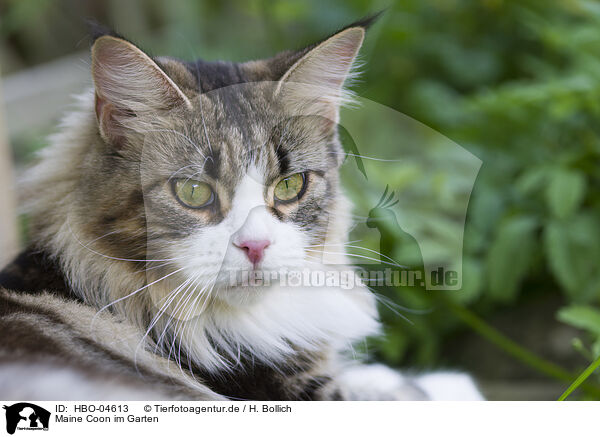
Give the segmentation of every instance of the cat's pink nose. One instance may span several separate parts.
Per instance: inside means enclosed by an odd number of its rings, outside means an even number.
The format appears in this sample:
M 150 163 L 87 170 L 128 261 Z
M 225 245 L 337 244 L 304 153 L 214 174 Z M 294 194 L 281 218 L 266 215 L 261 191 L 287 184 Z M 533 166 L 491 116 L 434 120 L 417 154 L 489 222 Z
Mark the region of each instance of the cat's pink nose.
M 263 259 L 264 255 L 264 250 L 270 245 L 270 241 L 266 240 L 245 240 L 238 244 L 237 246 L 245 251 L 248 258 L 253 264 L 255 266 Z

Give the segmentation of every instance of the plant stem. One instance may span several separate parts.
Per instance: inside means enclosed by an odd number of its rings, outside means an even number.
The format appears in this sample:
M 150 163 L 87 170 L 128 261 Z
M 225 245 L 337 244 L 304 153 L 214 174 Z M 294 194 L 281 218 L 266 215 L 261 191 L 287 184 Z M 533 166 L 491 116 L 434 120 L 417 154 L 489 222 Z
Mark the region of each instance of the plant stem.
M 589 365 L 575 380 L 565 391 L 558 399 L 558 401 L 563 401 L 587 379 L 600 365 L 600 357 L 599 357 Z
M 440 295 L 440 298 L 457 317 L 477 333 L 518 360 L 541 373 L 556 379 L 567 382 L 573 381 L 576 376 L 563 368 L 536 355 L 518 344 L 485 322 L 471 311 L 447 298 Z M 581 385 L 582 390 L 600 399 L 600 388 L 584 382 L 588 375 L 584 374 L 593 366 L 590 366 L 573 384 L 577 383 L 573 390 L 578 386 Z M 594 364 L 599 365 L 598 359 Z M 590 373 L 596 368 L 594 366 Z

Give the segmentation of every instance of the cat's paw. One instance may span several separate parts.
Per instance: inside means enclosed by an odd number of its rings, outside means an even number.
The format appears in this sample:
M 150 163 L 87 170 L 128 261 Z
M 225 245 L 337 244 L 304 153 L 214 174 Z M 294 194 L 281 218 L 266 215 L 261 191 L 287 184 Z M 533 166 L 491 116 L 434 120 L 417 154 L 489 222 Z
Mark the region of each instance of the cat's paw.
M 353 400 L 427 400 L 427 395 L 423 390 L 414 384 L 412 380 L 382 364 L 373 364 L 369 365 L 362 365 L 349 367 L 343 371 L 338 380 L 340 384 L 344 399 Z
M 478 401 L 485 400 L 471 377 L 467 374 L 455 372 L 434 372 L 416 377 L 414 381 L 427 395 L 430 400 L 447 401 Z
M 410 401 L 421 400 L 460 400 L 475 401 L 484 400 L 472 379 L 467 374 L 452 372 L 438 372 L 426 374 L 419 376 L 406 376 L 401 373 L 381 364 L 355 366 L 348 368 L 340 375 L 339 380 L 345 400 L 406 400 Z

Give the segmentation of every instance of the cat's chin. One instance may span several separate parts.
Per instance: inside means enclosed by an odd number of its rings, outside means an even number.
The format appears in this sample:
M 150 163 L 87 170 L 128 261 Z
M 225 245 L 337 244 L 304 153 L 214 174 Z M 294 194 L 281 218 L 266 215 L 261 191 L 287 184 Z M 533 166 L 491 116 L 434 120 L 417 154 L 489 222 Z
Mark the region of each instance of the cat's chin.
M 281 291 L 282 280 L 285 284 L 289 267 L 286 266 L 278 268 L 268 267 L 256 269 L 243 270 L 223 268 L 218 277 L 214 287 L 211 293 L 217 300 L 226 305 L 234 307 L 246 307 L 254 303 L 259 302 L 269 295 L 277 290 Z
M 276 287 L 272 285 L 240 285 L 230 285 L 221 289 L 215 289 L 214 294 L 215 298 L 225 305 L 238 308 L 250 305 L 259 302 L 269 294 L 273 292 Z

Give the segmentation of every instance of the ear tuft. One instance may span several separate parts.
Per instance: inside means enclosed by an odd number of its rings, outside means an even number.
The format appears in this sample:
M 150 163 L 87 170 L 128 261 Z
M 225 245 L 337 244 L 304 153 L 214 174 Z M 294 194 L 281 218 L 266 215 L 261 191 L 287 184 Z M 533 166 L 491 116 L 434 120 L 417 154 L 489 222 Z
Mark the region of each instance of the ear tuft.
M 92 19 L 88 19 L 86 23 L 91 40 L 91 45 L 98 39 L 103 36 L 112 36 L 121 39 L 128 40 L 113 29 L 98 22 L 98 21 Z
M 350 28 L 355 27 L 360 27 L 367 30 L 386 12 L 387 8 L 384 9 L 371 15 L 366 16 L 346 26 L 342 29 L 340 31 Z

